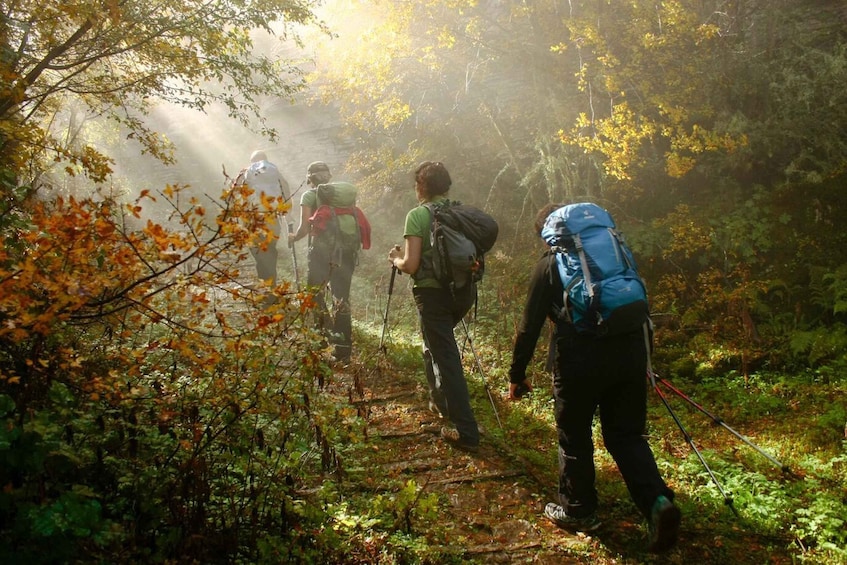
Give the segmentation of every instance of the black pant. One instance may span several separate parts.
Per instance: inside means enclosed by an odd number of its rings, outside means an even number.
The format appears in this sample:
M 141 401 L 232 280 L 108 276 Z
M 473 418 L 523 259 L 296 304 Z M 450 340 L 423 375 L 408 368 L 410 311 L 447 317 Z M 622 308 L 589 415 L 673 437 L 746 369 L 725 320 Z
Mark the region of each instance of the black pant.
M 357 261 L 357 250 L 337 248 L 330 250 L 314 245 L 309 251 L 308 262 L 308 285 L 317 289 L 316 300 L 319 310 L 318 315 L 319 326 L 330 333 L 329 339 L 335 346 L 335 355 L 340 359 L 349 359 L 352 348 L 352 321 L 350 303 L 350 296 L 352 277 Z M 332 313 L 327 310 L 325 289 L 329 285 L 332 302 Z
M 470 402 L 469 393 L 463 370 L 460 354 L 453 330 L 473 305 L 476 290 L 470 285 L 458 291 L 454 297 L 449 290 L 438 288 L 415 288 L 413 292 L 416 304 L 419 312 L 424 343 L 423 349 L 426 375 L 430 391 L 430 397 L 440 410 L 456 427 L 463 442 L 472 445 L 479 445 L 479 430 Z
M 557 357 L 554 378 L 555 414 L 559 438 L 559 501 L 571 517 L 584 517 L 595 511 L 598 503 L 595 485 L 595 470 L 593 458 L 592 424 L 594 413 L 599 408 L 604 445 L 614 459 L 636 506 L 649 520 L 651 508 L 657 496 L 664 495 L 673 500 L 673 493 L 661 478 L 652 452 L 645 438 L 647 382 L 646 375 L 646 347 L 643 334 L 639 332 L 600 339 L 578 336 L 567 328 L 560 328 L 557 334 Z

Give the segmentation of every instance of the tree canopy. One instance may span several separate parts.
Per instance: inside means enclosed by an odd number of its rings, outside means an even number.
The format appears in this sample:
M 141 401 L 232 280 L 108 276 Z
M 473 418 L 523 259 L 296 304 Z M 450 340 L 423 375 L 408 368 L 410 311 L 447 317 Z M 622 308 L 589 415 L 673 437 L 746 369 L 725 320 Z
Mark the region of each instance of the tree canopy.
M 131 0 L 48 2 L 16 1 L 5 3 L 0 24 L 0 73 L 4 78 L 0 94 L 0 118 L 3 124 L 0 153 L 19 172 L 33 162 L 66 161 L 68 174 L 86 173 L 95 181 L 103 181 L 109 173 L 109 156 L 93 148 L 76 130 L 65 113 L 69 107 L 80 107 L 90 114 L 115 119 L 143 149 L 161 159 L 172 160 L 165 138 L 145 125 L 144 116 L 157 100 L 179 104 L 201 111 L 214 101 L 225 105 L 231 117 L 244 121 L 264 119 L 257 101 L 263 96 L 288 96 L 300 86 L 300 71 L 290 63 L 253 50 L 253 33 L 269 33 L 285 39 L 296 38 L 298 26 L 318 23 L 311 9 L 314 2 L 295 0 L 264 0 L 243 2 L 171 1 L 139 2 Z M 272 128 L 261 127 L 265 134 L 273 134 Z
M 400 183 L 411 162 L 435 154 L 453 166 L 466 198 L 500 210 L 518 210 L 498 217 L 508 233 L 532 235 L 523 227 L 544 202 L 594 199 L 611 209 L 631 237 L 650 279 L 657 318 L 680 324 L 695 341 L 732 340 L 733 360 L 765 359 L 765 332 L 778 341 L 786 339 L 785 321 L 805 330 L 835 313 L 834 301 L 818 302 L 824 295 L 835 296 L 843 282 L 837 272 L 845 260 L 843 235 L 830 229 L 843 209 L 844 150 L 843 77 L 845 59 L 844 10 L 839 2 L 622 2 L 539 2 L 512 4 L 493 2 L 379 2 L 383 10 L 348 38 L 341 37 L 321 66 L 323 99 L 337 100 L 351 135 L 367 141 L 352 162 L 376 186 Z M 828 289 L 814 298 L 803 290 L 809 285 Z

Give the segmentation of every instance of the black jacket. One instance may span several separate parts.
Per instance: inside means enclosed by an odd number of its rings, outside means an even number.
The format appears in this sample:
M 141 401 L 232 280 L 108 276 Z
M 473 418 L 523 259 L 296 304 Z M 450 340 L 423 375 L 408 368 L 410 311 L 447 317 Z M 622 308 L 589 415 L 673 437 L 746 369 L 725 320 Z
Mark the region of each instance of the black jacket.
M 533 356 L 540 333 L 547 318 L 556 323 L 564 306 L 563 288 L 561 280 L 556 269 L 552 251 L 547 251 L 537 262 L 531 278 L 524 311 L 513 348 L 512 363 L 509 372 L 510 382 L 515 383 L 523 382 L 526 378 L 526 369 Z

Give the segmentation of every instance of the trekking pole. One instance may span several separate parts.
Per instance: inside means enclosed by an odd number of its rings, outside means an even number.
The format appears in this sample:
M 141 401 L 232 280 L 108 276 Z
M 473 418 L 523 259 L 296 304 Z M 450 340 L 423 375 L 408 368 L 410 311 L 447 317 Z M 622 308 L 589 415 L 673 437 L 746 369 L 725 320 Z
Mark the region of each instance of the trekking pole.
M 478 370 L 482 378 L 483 384 L 493 409 L 495 417 L 500 428 L 503 428 L 496 405 L 489 386 L 488 385 L 486 376 L 483 370 L 478 356 L 476 352 L 466 324 L 463 317 L 461 323 L 467 339 L 467 341 L 472 353 Z
M 725 503 L 732 511 L 735 516 L 739 518 L 739 514 L 734 506 L 732 497 L 723 489 L 713 472 L 694 443 L 692 438 L 687 431 L 680 420 L 670 406 L 665 396 L 660 390 L 656 381 L 656 376 L 648 367 L 648 378 L 657 394 L 682 433 L 685 439 L 701 463 L 704 467 L 723 498 Z
M 721 426 L 776 465 L 780 467 L 783 473 L 790 474 L 791 472 L 788 466 L 782 463 L 759 447 L 725 423 L 721 418 L 712 414 L 696 402 L 658 375 L 654 374 L 655 381 L 661 384 L 669 390 L 690 404 L 717 424 Z
M 672 409 L 664 394 L 660 391 L 657 381 L 657 377 L 652 368 L 651 358 L 650 354 L 652 349 L 651 342 L 650 321 L 644 323 L 643 330 L 646 353 L 646 376 L 651 386 L 655 391 L 663 404 L 680 430 L 683 436 L 701 463 L 704 467 L 723 498 L 725 503 L 731 510 L 736 517 L 739 517 L 738 512 L 734 506 L 732 497 L 725 491 L 710 468 L 699 450 L 694 443 L 692 438 L 685 428 L 681 421 Z
M 300 284 L 298 270 L 297 260 L 294 242 L 292 242 L 288 245 L 291 250 L 294 272 L 295 282 L 298 292 L 300 289 Z M 289 235 L 293 234 L 294 230 L 294 225 L 292 221 L 288 221 L 287 225 Z
M 302 189 L 306 182 L 306 180 L 302 180 L 298 188 L 289 196 L 285 198 L 286 203 L 287 202 L 291 201 L 298 192 Z
M 379 351 L 385 351 L 384 341 L 388 320 L 389 307 L 395 280 L 398 270 L 396 266 L 392 265 L 392 269 L 389 284 L 387 301 L 386 302 L 386 306 L 383 318 L 383 324 L 381 336 L 379 344 Z

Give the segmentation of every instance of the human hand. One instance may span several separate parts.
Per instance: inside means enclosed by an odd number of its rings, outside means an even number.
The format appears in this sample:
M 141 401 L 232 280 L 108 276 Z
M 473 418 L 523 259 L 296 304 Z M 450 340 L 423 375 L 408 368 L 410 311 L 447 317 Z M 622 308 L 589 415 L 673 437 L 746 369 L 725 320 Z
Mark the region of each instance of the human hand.
M 509 400 L 516 401 L 520 400 L 524 396 L 532 392 L 533 388 L 531 384 L 528 379 L 527 379 L 520 383 L 510 383 L 508 398 Z

